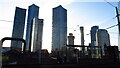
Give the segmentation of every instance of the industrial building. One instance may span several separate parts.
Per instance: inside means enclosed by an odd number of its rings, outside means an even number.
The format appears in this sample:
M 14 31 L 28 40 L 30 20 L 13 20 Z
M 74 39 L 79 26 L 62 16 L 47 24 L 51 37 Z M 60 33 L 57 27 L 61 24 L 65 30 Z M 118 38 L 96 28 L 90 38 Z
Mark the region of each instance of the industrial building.
M 75 35 L 74 37 L 72 33 L 69 33 L 68 40 L 68 45 L 74 45 L 74 43 Z

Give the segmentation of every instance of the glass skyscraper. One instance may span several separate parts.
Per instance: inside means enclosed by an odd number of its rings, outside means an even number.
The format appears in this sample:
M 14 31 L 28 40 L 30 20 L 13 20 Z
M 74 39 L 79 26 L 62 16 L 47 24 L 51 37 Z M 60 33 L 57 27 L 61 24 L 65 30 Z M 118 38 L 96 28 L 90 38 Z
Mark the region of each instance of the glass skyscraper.
M 110 43 L 110 37 L 108 31 L 104 29 L 98 29 L 98 31 L 96 33 L 96 45 L 100 47 L 101 47 L 101 51 L 100 52 L 102 51 L 102 55 L 106 54 L 104 52 L 104 47 L 107 46 L 111 46 Z
M 90 34 L 91 36 L 91 46 L 96 46 L 96 33 L 99 28 L 99 26 L 94 26 L 92 27 L 91 28 Z
M 42 42 L 43 28 L 43 19 L 34 18 L 33 21 L 32 35 L 32 40 L 31 41 L 33 48 L 33 52 L 40 51 L 42 47 Z
M 24 30 L 25 21 L 26 13 L 26 9 L 21 9 L 23 8 L 16 7 L 14 19 L 13 29 L 12 34 L 12 38 L 23 38 Z M 21 49 L 22 47 L 22 42 L 20 41 L 11 41 L 11 47 L 13 48 L 17 48 Z
M 52 24 L 52 51 L 58 50 L 58 51 L 65 47 L 65 46 L 67 43 L 67 10 L 60 5 L 57 7 L 53 8 L 53 14 L 52 21 L 53 19 Z
M 27 23 L 26 34 L 26 48 L 27 52 L 29 50 L 31 50 L 31 44 L 32 30 L 32 24 L 33 26 L 32 22 L 33 18 L 38 18 L 39 12 L 39 7 L 34 4 L 33 4 L 29 6 L 28 13 Z

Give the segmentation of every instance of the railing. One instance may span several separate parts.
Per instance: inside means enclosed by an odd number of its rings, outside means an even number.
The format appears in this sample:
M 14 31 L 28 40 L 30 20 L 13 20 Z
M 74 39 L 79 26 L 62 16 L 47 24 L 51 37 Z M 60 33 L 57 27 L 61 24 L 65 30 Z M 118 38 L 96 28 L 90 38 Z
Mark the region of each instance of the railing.
M 3 37 L 0 41 L 0 47 L 2 47 L 4 41 L 6 40 L 10 40 L 21 41 L 24 43 L 23 52 L 25 52 L 26 48 L 26 44 L 25 40 L 21 38 L 17 38 L 5 37 L 4 39 Z
M 1 68 L 2 64 L 2 49 L 3 43 L 5 40 L 9 40 L 22 41 L 24 43 L 23 52 L 24 54 L 26 47 L 26 43 L 24 39 L 20 38 L 13 38 L 9 37 L 5 37 L 1 39 L 0 42 L 0 68 Z

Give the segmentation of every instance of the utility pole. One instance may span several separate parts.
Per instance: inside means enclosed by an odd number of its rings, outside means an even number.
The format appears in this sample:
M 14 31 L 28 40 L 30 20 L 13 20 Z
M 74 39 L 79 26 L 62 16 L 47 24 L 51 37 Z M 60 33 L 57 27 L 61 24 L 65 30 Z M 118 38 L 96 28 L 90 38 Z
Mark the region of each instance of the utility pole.
M 116 8 L 116 12 L 117 16 L 116 16 L 118 21 L 118 25 L 119 35 L 120 37 L 120 26 L 119 15 L 117 7 Z
M 118 29 L 119 33 L 118 38 L 118 46 L 119 46 L 120 46 L 120 28 L 120 24 L 119 17 L 118 8 L 116 6 L 116 11 L 117 17 L 116 15 L 118 22 Z M 119 51 L 120 49 L 119 47 Z

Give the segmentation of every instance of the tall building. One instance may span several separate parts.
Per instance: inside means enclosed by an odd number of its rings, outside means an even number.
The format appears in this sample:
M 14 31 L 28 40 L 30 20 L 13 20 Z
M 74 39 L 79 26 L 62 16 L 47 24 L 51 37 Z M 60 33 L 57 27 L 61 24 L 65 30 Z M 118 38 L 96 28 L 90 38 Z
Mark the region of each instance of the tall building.
M 24 30 L 25 21 L 26 13 L 26 9 L 21 8 L 17 7 L 16 7 L 14 19 L 13 29 L 12 34 L 12 38 L 23 38 Z M 11 41 L 11 47 L 13 48 L 17 48 L 21 49 L 22 47 L 22 42 L 20 41 Z
M 39 12 L 39 7 L 34 4 L 33 4 L 29 6 L 28 13 L 27 23 L 26 34 L 26 48 L 27 52 L 29 50 L 31 50 L 31 44 L 32 30 L 32 22 L 33 18 L 38 18 Z
M 97 33 L 96 34 L 96 45 L 100 47 L 101 47 L 101 51 L 98 52 L 103 52 L 100 54 L 104 55 L 104 47 L 106 46 L 110 46 L 110 38 L 107 30 L 103 29 L 98 29 Z
M 58 50 L 62 50 L 60 49 L 64 48 L 67 43 L 67 10 L 60 5 L 57 7 L 53 8 L 53 14 L 52 21 L 53 19 L 52 26 L 52 51 Z
M 69 33 L 68 40 L 68 45 L 74 45 L 74 40 L 75 38 L 72 33 Z
M 32 41 L 31 41 L 33 48 L 33 52 L 35 52 L 41 50 L 42 46 L 42 42 L 43 28 L 43 19 L 34 18 L 33 21 L 32 35 Z
M 82 26 L 80 27 L 81 39 L 81 46 L 85 46 L 84 45 L 84 27 Z M 85 51 L 85 48 L 83 47 L 81 49 L 84 55 Z
M 84 27 L 80 27 L 81 37 L 81 46 L 84 46 Z
M 96 33 L 99 28 L 98 26 L 95 26 L 91 27 L 91 32 L 90 30 L 91 38 L 91 46 L 96 46 Z

